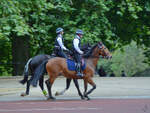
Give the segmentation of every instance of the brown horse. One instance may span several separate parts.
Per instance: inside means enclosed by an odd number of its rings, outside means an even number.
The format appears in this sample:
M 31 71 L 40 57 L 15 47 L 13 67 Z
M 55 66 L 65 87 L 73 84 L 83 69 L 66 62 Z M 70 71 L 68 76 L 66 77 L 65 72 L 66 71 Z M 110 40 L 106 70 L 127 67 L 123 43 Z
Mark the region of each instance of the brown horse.
M 84 56 L 86 60 L 86 65 L 87 63 L 85 70 L 83 70 L 83 72 L 84 76 L 82 78 L 78 76 L 77 76 L 75 71 L 69 71 L 67 67 L 66 59 L 57 57 L 50 59 L 46 64 L 46 69 L 48 73 L 50 79 L 46 80 L 46 84 L 48 89 L 49 97 L 49 99 L 56 99 L 52 96 L 51 89 L 53 84 L 56 78 L 61 74 L 67 78 L 78 79 L 83 79 L 84 81 L 84 87 L 85 91 L 84 92 L 84 96 L 89 100 L 88 94 L 89 95 L 95 88 L 96 90 L 96 85 L 93 81 L 92 78 L 94 74 L 95 68 L 98 62 L 100 54 L 101 55 L 107 58 L 111 58 L 112 56 L 108 49 L 100 42 L 99 43 L 92 47 L 88 54 Z M 92 87 L 88 92 L 87 90 L 87 86 L 88 83 L 93 86 Z

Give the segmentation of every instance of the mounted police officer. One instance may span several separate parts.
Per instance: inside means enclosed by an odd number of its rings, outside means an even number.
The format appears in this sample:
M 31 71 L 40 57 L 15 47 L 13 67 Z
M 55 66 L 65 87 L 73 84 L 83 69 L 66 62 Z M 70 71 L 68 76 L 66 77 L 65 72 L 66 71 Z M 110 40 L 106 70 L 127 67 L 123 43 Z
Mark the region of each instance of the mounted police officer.
M 63 50 L 70 51 L 64 46 L 63 42 L 64 42 L 63 36 L 64 32 L 63 28 L 60 27 L 56 29 L 57 36 L 55 42 L 54 53 L 55 51 L 56 56 L 61 57 L 67 58 L 67 56 L 63 51 Z
M 73 42 L 73 51 L 75 60 L 77 64 L 76 67 L 77 75 L 82 77 L 83 75 L 81 72 L 81 62 L 80 64 L 81 60 L 81 56 L 84 52 L 80 49 L 80 45 L 81 41 L 80 39 L 81 39 L 83 35 L 83 31 L 79 29 L 76 31 L 75 39 L 74 37 Z

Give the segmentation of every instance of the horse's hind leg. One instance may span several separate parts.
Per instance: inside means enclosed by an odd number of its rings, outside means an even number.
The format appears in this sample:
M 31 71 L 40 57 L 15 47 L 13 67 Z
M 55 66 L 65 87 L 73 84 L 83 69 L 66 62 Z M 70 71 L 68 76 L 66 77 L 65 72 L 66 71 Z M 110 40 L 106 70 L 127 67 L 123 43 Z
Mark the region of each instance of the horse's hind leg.
M 70 86 L 70 84 L 72 79 L 68 79 L 67 77 L 66 82 L 66 90 L 68 90 Z
M 49 79 L 44 82 L 46 83 L 49 95 L 49 96 L 48 100 L 49 99 L 55 100 L 55 99 L 52 95 L 51 88 L 54 81 L 54 79 L 52 80 L 53 79 Z
M 27 81 L 26 94 L 29 95 L 30 88 L 30 84 L 33 79 L 33 76 L 31 76 L 30 80 Z
M 81 92 L 79 88 L 79 85 L 77 80 L 75 79 L 73 79 L 75 85 L 77 89 L 78 93 L 82 100 L 83 98 L 84 100 L 84 97 Z
M 55 96 L 63 95 L 65 92 L 65 91 L 69 89 L 70 85 L 72 79 L 68 79 L 67 77 L 66 82 L 66 88 L 60 92 L 57 91 L 55 94 Z
M 43 80 L 44 82 L 44 77 L 43 74 L 40 78 L 39 83 L 40 89 L 41 87 L 42 92 L 44 95 L 45 97 L 47 94 L 47 93 L 45 89 L 44 90 Z
M 27 82 L 26 88 L 26 92 L 21 94 L 21 96 L 24 96 L 29 95 L 30 85 L 31 80 L 32 82 L 33 77 L 31 75 L 31 77 Z
M 33 80 L 34 72 L 34 71 L 31 67 L 30 71 L 31 69 L 31 76 L 29 80 L 27 82 L 26 91 L 26 95 L 29 95 L 30 87 L 31 81 Z

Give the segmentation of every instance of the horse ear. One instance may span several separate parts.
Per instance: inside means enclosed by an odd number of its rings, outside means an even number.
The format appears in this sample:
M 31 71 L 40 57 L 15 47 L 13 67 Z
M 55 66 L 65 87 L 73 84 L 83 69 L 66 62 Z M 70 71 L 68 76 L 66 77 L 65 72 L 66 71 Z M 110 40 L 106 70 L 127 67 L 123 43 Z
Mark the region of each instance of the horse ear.
M 103 45 L 103 43 L 101 42 L 99 42 L 99 45 Z
M 103 47 L 103 43 L 101 42 L 100 43 L 99 41 L 98 46 L 100 49 Z

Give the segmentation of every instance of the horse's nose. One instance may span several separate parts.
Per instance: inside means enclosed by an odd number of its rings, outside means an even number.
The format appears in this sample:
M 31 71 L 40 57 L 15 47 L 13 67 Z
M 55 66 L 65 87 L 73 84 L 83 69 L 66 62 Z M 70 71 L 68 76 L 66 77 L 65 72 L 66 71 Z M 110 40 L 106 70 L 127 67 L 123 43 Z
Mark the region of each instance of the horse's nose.
M 109 56 L 104 57 L 107 59 L 109 59 Z
M 106 56 L 107 59 L 111 59 L 113 57 L 111 56 Z

